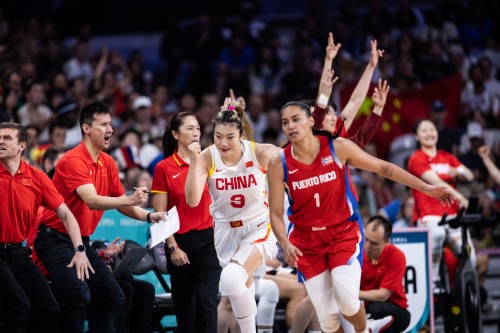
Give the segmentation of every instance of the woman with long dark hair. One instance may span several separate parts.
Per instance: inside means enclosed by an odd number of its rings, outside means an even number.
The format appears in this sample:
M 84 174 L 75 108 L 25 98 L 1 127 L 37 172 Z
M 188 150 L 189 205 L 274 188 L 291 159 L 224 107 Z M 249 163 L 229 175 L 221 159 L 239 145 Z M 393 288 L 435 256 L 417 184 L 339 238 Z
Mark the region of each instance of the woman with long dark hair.
M 166 240 L 165 249 L 168 270 L 171 276 L 172 292 L 179 332 L 215 332 L 217 328 L 217 301 L 218 287 L 221 270 L 214 244 L 214 238 L 213 219 L 210 214 L 209 209 L 211 201 L 207 185 L 203 188 L 199 206 L 190 207 L 186 204 L 185 191 L 185 184 L 190 162 L 190 155 L 187 147 L 194 142 L 200 143 L 200 127 L 195 115 L 189 112 L 180 112 L 173 117 L 164 134 L 163 140 L 164 160 L 158 163 L 155 169 L 152 187 L 153 198 L 152 204 L 155 211 L 166 211 L 176 205 L 180 221 L 180 230 Z
M 270 215 L 272 228 L 283 249 L 285 257 L 290 266 L 295 267 L 303 274 L 307 292 L 316 310 L 322 330 L 326 332 L 342 332 L 339 319 L 341 311 L 346 320 L 352 323 L 356 332 L 367 332 L 365 310 L 359 299 L 363 237 L 360 222 L 355 213 L 357 204 L 352 192 L 347 175 L 347 165 L 373 172 L 416 189 L 448 205 L 455 199 L 446 186 L 429 185 L 393 164 L 376 158 L 366 153 L 350 140 L 332 137 L 330 132 L 313 130 L 314 121 L 309 106 L 301 102 L 290 102 L 281 108 L 282 129 L 291 143 L 270 161 L 268 171 Z M 290 201 L 289 218 L 294 226 L 288 237 L 283 219 L 285 190 Z

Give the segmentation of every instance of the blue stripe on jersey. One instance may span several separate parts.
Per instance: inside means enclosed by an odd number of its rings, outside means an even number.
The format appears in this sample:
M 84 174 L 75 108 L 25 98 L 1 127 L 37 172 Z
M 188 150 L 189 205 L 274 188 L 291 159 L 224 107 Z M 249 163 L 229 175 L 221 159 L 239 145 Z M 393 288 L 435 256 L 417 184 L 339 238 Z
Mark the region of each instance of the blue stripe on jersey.
M 285 192 L 288 198 L 289 206 L 287 210 L 287 215 L 288 217 L 293 214 L 292 205 L 293 207 L 293 200 L 289 194 L 288 188 L 289 187 L 285 186 Z M 289 223 L 287 232 L 288 238 L 294 227 L 294 224 L 289 219 Z
M 281 160 L 283 169 L 284 177 L 283 181 L 284 181 L 285 192 L 288 198 L 289 203 L 289 207 L 287 211 L 287 216 L 289 216 L 293 213 L 292 209 L 293 203 L 293 201 L 290 195 L 287 187 L 288 173 L 288 168 L 286 163 L 286 159 L 284 153 L 284 149 L 283 149 L 279 152 Z M 292 231 L 294 226 L 292 222 L 290 221 L 287 232 L 288 238 Z
M 349 174 L 348 166 L 346 164 L 346 172 L 344 173 L 346 192 L 346 200 L 348 205 L 351 210 L 351 214 L 353 214 L 356 212 L 358 205 L 356 198 L 352 190 L 351 185 Z
M 307 279 L 304 274 L 302 274 L 297 268 L 297 278 L 299 283 L 304 283 Z
M 334 148 L 333 139 L 331 138 L 329 138 L 329 146 L 331 154 L 335 161 L 337 165 L 341 168 L 343 168 L 343 166 L 339 159 L 338 158 L 335 152 Z
M 347 203 L 350 209 L 351 214 L 354 214 L 357 209 L 358 204 L 357 203 L 356 198 L 353 193 L 351 188 L 351 184 L 349 176 L 349 169 L 347 165 L 343 166 L 337 156 L 335 152 L 334 146 L 332 138 L 329 138 L 329 146 L 331 154 L 334 159 L 339 166 L 340 167 L 345 169 L 345 182 Z
M 350 259 L 347 264 L 351 264 L 354 259 L 356 258 L 362 267 L 363 259 L 363 253 L 365 237 L 364 236 L 364 228 L 362 219 L 360 217 L 356 211 L 349 219 L 349 222 L 356 223 L 358 224 L 358 226 L 360 233 L 361 238 L 356 247 L 358 249 L 356 250 L 357 256 L 350 257 Z
M 281 150 L 280 151 L 280 156 L 282 164 L 284 176 L 284 182 L 286 183 L 288 179 L 288 168 L 286 163 L 286 159 L 284 153 L 284 149 L 283 149 Z

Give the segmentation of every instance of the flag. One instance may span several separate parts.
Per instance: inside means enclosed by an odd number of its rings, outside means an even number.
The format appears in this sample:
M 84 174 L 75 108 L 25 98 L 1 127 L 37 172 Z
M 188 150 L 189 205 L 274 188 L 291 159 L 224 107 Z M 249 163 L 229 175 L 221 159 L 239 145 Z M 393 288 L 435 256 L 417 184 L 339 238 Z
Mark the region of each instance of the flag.
M 327 157 L 323 157 L 321 160 L 323 166 L 333 163 L 333 157 L 331 156 L 325 156 Z
M 386 160 L 388 159 L 390 144 L 394 138 L 402 134 L 413 132 L 413 126 L 418 119 L 429 118 L 431 107 L 433 102 L 438 99 L 444 102 L 446 106 L 447 112 L 446 125 L 452 127 L 456 127 L 460 102 L 461 88 L 462 84 L 460 75 L 457 74 L 422 87 L 413 89 L 401 95 L 395 95 L 389 92 L 382 116 L 382 121 L 376 133 L 371 141 L 376 145 L 378 157 Z M 371 86 L 370 91 L 357 114 L 356 118 L 348 132 L 353 136 L 371 113 L 373 108 L 373 103 L 371 96 L 374 85 Z M 355 84 L 340 90 L 340 104 L 345 107 L 355 86 Z

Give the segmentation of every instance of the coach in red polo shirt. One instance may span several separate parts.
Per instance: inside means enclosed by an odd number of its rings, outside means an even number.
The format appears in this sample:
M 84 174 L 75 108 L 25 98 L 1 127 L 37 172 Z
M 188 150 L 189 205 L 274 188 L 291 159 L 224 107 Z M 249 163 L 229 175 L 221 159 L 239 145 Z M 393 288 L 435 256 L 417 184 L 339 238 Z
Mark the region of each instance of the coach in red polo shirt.
M 21 156 L 26 147 L 28 139 L 28 134 L 25 128 L 19 124 L 0 122 L 0 192 L 2 196 L 0 203 L 0 292 L 5 314 L 4 327 L 6 332 L 55 332 L 57 325 L 58 305 L 43 275 L 30 258 L 31 250 L 24 245 L 27 237 L 31 230 L 36 227 L 36 216 L 39 206 L 45 206 L 62 220 L 64 230 L 70 234 L 70 243 L 75 247 L 82 245 L 82 241 L 76 220 L 64 202 L 63 197 L 59 194 L 50 180 L 41 170 L 37 170 L 21 160 Z M 74 253 L 64 264 L 73 268 L 78 279 L 82 279 L 89 274 L 88 269 L 92 270 L 85 253 Z
M 35 243 L 35 248 L 39 258 L 48 270 L 57 289 L 57 296 L 61 305 L 60 332 L 83 332 L 85 319 L 88 319 L 90 332 L 116 332 L 117 319 L 124 306 L 124 296 L 112 274 L 97 252 L 89 246 L 89 237 L 94 231 L 105 209 L 117 209 L 122 213 L 132 218 L 148 222 L 157 221 L 163 218 L 164 212 L 151 213 L 138 206 L 147 200 L 147 189 L 143 187 L 139 188 L 130 196 L 125 196 L 116 165 L 112 157 L 102 151 L 109 147 L 113 132 L 109 108 L 101 102 L 95 102 L 87 105 L 81 110 L 79 119 L 82 133 L 82 143 L 68 152 L 58 163 L 53 180 L 56 189 L 61 193 L 70 209 L 77 218 L 83 239 L 83 246 L 75 249 L 71 243 L 58 216 L 46 210 L 40 220 L 41 225 Z M 86 282 L 79 280 L 73 270 L 68 270 L 65 263 L 77 250 L 86 253 L 95 271 Z
M 188 145 L 200 141 L 200 126 L 194 114 L 187 112 L 180 112 L 173 117 L 165 132 L 163 140 L 164 160 L 158 163 L 155 169 L 152 187 L 153 198 L 152 203 L 155 210 L 166 210 L 176 206 L 179 214 L 180 226 L 179 232 L 166 239 L 167 266 L 170 274 L 172 286 L 172 296 L 175 306 L 175 311 L 179 332 L 188 333 L 208 333 L 217 331 L 217 298 L 221 269 L 215 248 L 214 239 L 213 219 L 209 211 L 211 200 L 206 184 L 198 207 L 189 207 L 186 202 L 185 191 L 185 186 L 190 160 Z
M 384 332 L 402 332 L 406 329 L 410 322 L 410 317 L 403 280 L 406 270 L 406 259 L 404 253 L 395 246 L 388 242 L 392 233 L 392 225 L 388 220 L 381 216 L 376 216 L 370 217 L 364 229 L 365 233 L 364 255 L 362 268 L 359 298 L 365 302 L 366 313 L 371 315 L 372 319 L 379 319 L 389 316 L 393 316 L 393 323 L 384 328 Z

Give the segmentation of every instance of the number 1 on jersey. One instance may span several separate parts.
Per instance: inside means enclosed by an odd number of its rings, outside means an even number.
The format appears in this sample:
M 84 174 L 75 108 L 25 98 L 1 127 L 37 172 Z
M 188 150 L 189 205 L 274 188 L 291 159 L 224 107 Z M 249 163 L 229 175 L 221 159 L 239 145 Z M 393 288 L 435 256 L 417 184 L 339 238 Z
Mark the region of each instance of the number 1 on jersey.
M 320 206 L 320 200 L 319 193 L 315 193 L 314 196 L 316 204 L 316 207 L 319 208 Z

